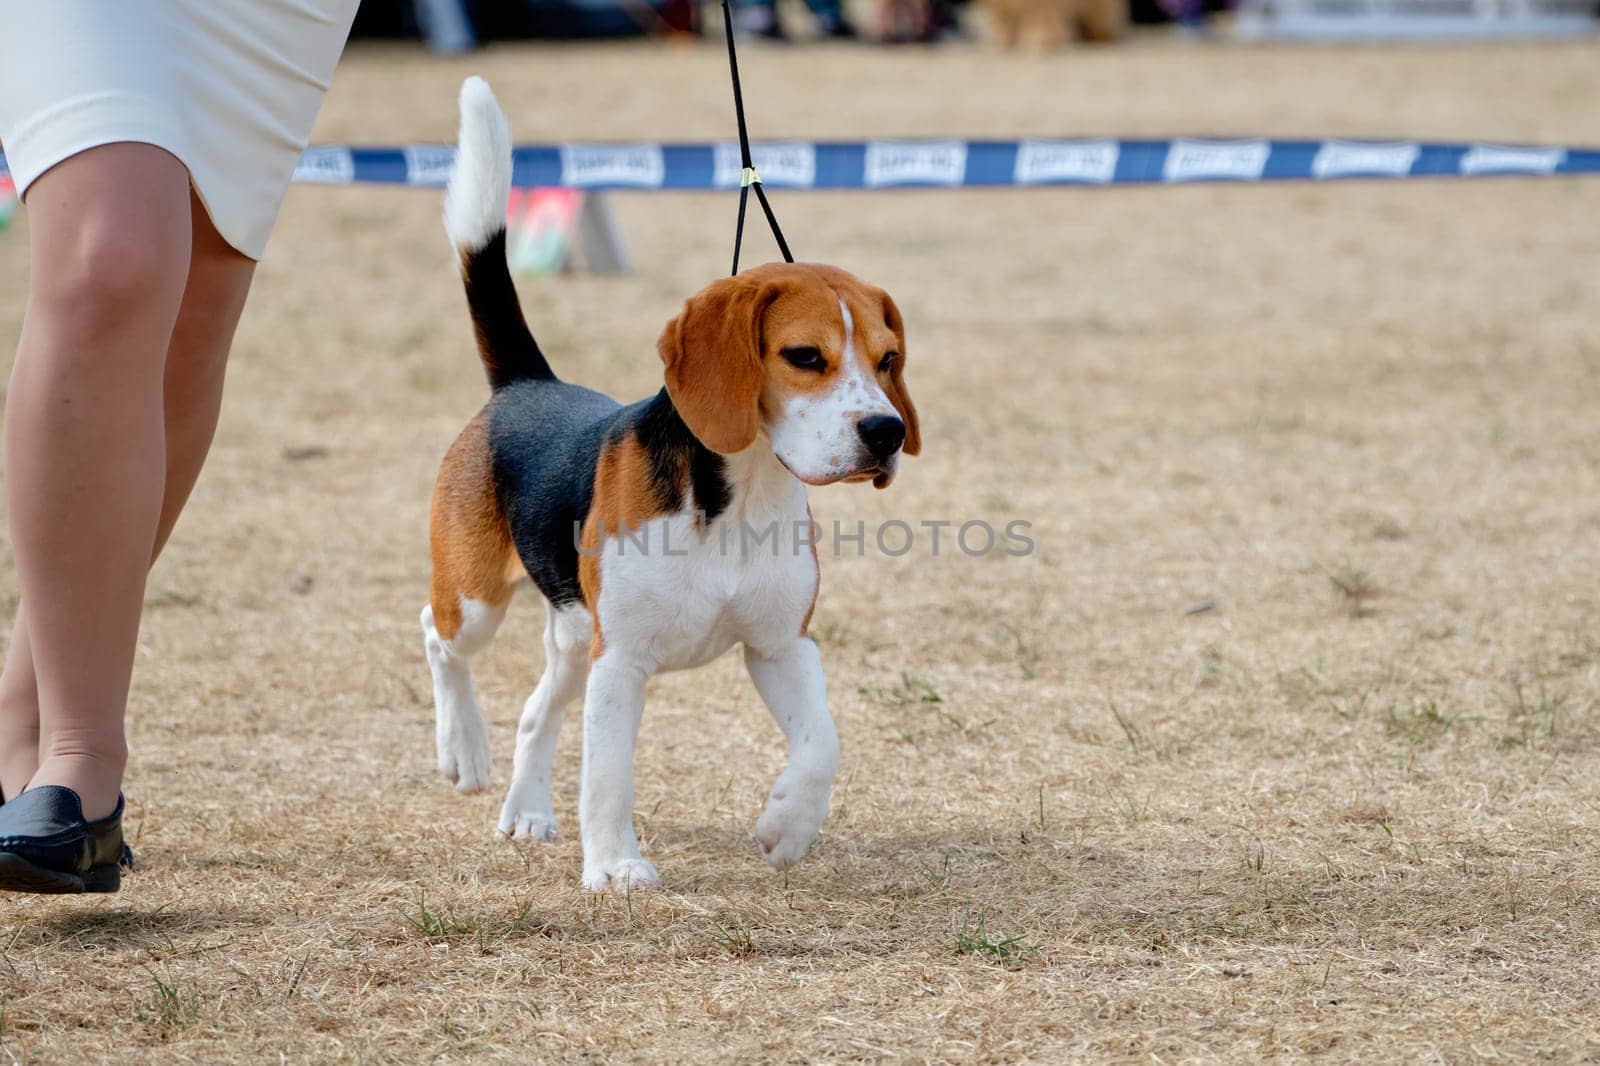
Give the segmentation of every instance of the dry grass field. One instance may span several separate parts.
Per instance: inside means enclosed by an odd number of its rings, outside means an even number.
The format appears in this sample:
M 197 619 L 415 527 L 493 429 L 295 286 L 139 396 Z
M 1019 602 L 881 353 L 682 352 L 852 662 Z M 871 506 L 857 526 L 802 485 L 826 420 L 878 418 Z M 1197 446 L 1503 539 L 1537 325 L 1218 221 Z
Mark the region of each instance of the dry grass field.
M 1600 231 L 1600 181 L 1490 182 L 775 195 L 795 250 L 881 282 L 905 310 L 926 449 L 888 493 L 843 486 L 812 493 L 819 521 L 1027 519 L 1039 548 L 1030 558 L 826 557 L 816 622 L 846 753 L 831 818 L 806 865 L 775 875 L 749 837 L 783 750 L 736 657 L 652 684 L 638 763 L 639 833 L 667 883 L 660 892 L 592 898 L 578 888 L 576 715 L 557 761 L 558 844 L 517 846 L 493 835 L 520 703 L 539 674 L 541 611 L 524 599 L 477 671 L 498 759 L 490 795 L 460 798 L 433 771 L 430 687 L 416 619 L 425 597 L 427 496 L 442 451 L 485 396 L 433 191 L 295 189 L 239 336 L 221 436 L 187 517 L 152 578 L 131 712 L 130 832 L 143 866 L 115 898 L 0 899 L 0 1061 L 1246 1061 L 1594 1061 L 1600 1057 Z M 1268 134 L 1600 142 L 1600 46 L 1258 50 L 1142 40 L 1122 48 L 1013 59 L 986 50 L 750 49 L 745 79 L 756 135 Z M 723 54 L 705 47 L 504 48 L 446 63 L 407 47 L 353 47 L 315 136 L 372 143 L 453 136 L 455 87 L 471 71 L 491 77 L 522 140 L 726 137 L 731 124 Z M 659 387 L 655 335 L 687 294 L 727 269 L 732 195 L 619 196 L 635 277 L 525 280 L 523 300 L 561 373 L 628 398 Z M 12 350 L 26 283 L 26 221 L 0 239 L 0 353 Z M 8 556 L 0 555 L 0 609 L 16 604 Z

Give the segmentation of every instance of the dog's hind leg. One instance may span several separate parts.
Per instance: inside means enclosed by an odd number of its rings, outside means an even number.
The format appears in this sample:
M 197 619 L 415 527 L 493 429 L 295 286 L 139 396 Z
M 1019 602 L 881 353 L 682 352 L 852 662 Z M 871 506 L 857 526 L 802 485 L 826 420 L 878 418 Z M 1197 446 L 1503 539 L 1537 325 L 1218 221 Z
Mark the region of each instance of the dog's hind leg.
M 503 620 L 510 600 L 494 605 L 463 598 L 457 608 L 453 635 L 446 637 L 436 622 L 434 604 L 425 607 L 421 617 L 426 653 L 432 675 L 436 716 L 436 741 L 439 771 L 463 793 L 481 792 L 488 786 L 490 751 L 487 725 L 476 698 L 468 659 L 488 645 Z
M 430 601 L 421 618 L 427 656 L 433 680 L 439 770 L 464 793 L 480 792 L 487 787 L 490 758 L 487 727 L 474 693 L 468 659 L 489 644 L 503 619 L 517 582 L 526 579 L 497 497 L 484 412 L 471 421 L 446 453 L 435 488 L 429 527 L 433 568 Z
M 550 841 L 556 839 L 558 829 L 551 798 L 552 766 L 565 707 L 582 694 L 587 676 L 587 663 L 592 630 L 590 615 L 580 604 L 558 607 L 546 600 L 547 622 L 544 635 L 545 665 L 543 676 L 525 705 L 518 728 L 514 762 L 513 779 L 500 815 L 499 830 L 505 836 Z

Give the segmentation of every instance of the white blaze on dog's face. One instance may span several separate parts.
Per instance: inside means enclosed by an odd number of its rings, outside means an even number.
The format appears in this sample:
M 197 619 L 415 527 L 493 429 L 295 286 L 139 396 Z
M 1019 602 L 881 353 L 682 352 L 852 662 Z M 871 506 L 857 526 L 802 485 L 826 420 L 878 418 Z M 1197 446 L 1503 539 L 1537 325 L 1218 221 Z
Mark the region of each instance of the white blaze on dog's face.
M 743 450 L 765 433 L 777 458 L 798 478 L 811 485 L 870 480 L 881 489 L 893 478 L 901 452 L 917 455 L 921 447 L 917 415 L 904 385 L 905 341 L 900 315 L 887 294 L 836 268 L 810 265 L 768 265 L 711 285 L 687 303 L 684 313 L 667 326 L 660 341 L 670 395 L 690 430 L 711 450 L 730 455 Z
M 768 312 L 766 371 L 761 403 L 763 419 L 774 453 L 793 474 L 808 484 L 821 485 L 843 480 L 883 479 L 885 483 L 894 475 L 905 434 L 905 423 L 885 387 L 895 361 L 903 358 L 897 335 L 888 328 L 881 312 L 863 306 L 863 317 L 873 316 L 859 328 L 847 298 L 836 298 L 831 316 L 807 306 L 796 313 L 780 299 Z

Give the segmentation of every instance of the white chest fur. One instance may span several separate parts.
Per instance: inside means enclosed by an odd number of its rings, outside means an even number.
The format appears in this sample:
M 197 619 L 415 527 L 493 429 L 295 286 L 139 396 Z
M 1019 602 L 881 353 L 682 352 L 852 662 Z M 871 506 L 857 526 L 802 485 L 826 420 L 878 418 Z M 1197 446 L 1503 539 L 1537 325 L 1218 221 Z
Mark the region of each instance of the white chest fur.
M 726 476 L 732 493 L 729 504 L 716 518 L 703 522 L 690 503 L 683 511 L 651 520 L 638 529 L 604 539 L 600 564 L 599 631 L 607 649 L 621 652 L 649 671 L 682 669 L 703 665 L 740 641 L 759 652 L 784 646 L 797 636 L 814 599 L 818 575 L 804 486 L 785 471 L 762 441 L 746 452 L 727 458 Z

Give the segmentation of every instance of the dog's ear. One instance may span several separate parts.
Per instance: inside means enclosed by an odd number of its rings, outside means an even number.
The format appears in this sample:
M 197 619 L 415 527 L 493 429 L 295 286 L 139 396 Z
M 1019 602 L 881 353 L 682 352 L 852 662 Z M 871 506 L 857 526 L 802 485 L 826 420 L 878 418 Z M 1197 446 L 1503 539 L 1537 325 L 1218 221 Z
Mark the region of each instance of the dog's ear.
M 752 445 L 759 430 L 759 404 L 763 380 L 762 326 L 766 311 L 780 291 L 778 286 L 734 277 L 715 282 L 689 300 L 681 314 L 666 325 L 657 344 L 665 367 L 666 388 L 676 410 L 695 437 L 711 450 L 721 454 L 734 454 Z
M 896 336 L 900 357 L 893 362 L 886 394 L 905 424 L 906 432 L 902 450 L 905 454 L 915 456 L 920 454 L 921 446 L 918 415 L 904 382 L 904 370 L 906 359 L 905 346 L 906 342 L 903 320 L 896 305 L 886 292 L 882 292 L 883 315 L 886 323 Z

